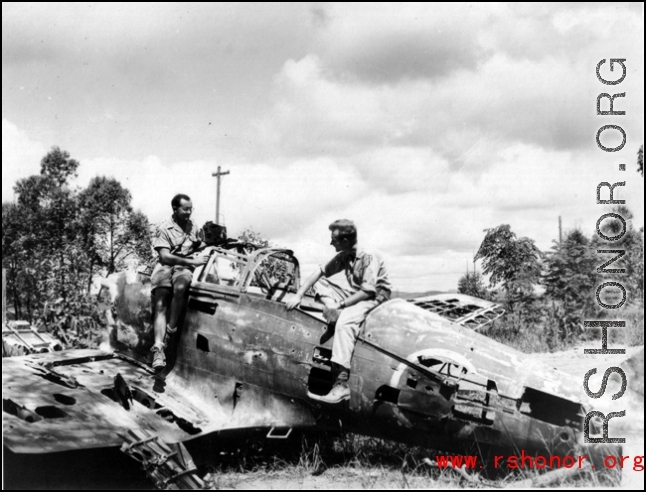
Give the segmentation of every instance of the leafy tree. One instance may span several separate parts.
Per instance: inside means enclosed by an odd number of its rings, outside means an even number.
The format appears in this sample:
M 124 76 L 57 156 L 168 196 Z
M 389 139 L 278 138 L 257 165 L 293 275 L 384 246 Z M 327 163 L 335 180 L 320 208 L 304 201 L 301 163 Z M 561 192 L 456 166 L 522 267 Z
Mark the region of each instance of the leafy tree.
M 458 291 L 459 293 L 487 300 L 490 298 L 490 293 L 485 287 L 482 275 L 478 272 L 468 272 L 458 280 Z
M 254 231 L 251 227 L 247 227 L 237 238 L 239 242 L 252 244 L 257 248 L 264 248 L 273 246 L 271 242 L 260 233 Z
M 155 261 L 156 257 L 153 253 L 152 242 L 152 227 L 146 215 L 140 211 L 133 211 L 130 215 L 127 222 L 126 227 L 130 234 L 129 242 L 128 246 L 129 254 L 137 258 L 138 261 L 145 264 L 150 264 Z
M 16 204 L 3 204 L 3 266 L 9 268 L 8 277 L 8 286 L 18 315 L 31 321 L 43 305 L 41 286 L 38 282 L 52 266 L 52 261 L 56 260 L 59 265 L 56 269 L 60 289 L 57 295 L 65 299 L 67 295 L 68 272 L 63 266 L 65 259 L 61 252 L 64 246 L 74 241 L 77 213 L 77 208 L 75 198 L 67 185 L 67 179 L 73 175 L 78 165 L 66 152 L 62 152 L 55 146 L 41 161 L 41 174 L 18 180 L 14 188 L 18 196 Z
M 41 161 L 41 175 L 49 178 L 56 187 L 62 187 L 67 184 L 69 179 L 77 176 L 76 171 L 79 166 L 78 161 L 70 158 L 69 152 L 65 151 L 61 151 L 59 147 L 55 146 Z
M 547 271 L 544 280 L 547 294 L 554 299 L 570 304 L 578 305 L 582 307 L 594 304 L 590 294 L 595 284 L 595 272 L 598 261 L 595 253 L 592 249 L 590 241 L 578 228 L 567 234 L 566 239 L 560 244 L 556 242 L 551 251 L 547 256 L 546 267 Z
M 507 301 L 511 308 L 513 303 L 531 294 L 534 286 L 540 282 L 542 254 L 535 245 L 533 240 L 524 237 L 518 238 L 511 230 L 509 225 L 504 224 L 495 228 L 485 229 L 486 235 L 475 257 L 483 261 L 483 273 L 490 276 L 489 280 L 491 288 L 501 284 L 506 293 Z
M 607 281 L 616 280 L 627 288 L 627 303 L 644 302 L 644 251 L 643 230 L 636 230 L 633 225 L 633 214 L 626 206 L 620 205 L 612 208 L 610 212 L 620 215 L 626 223 L 624 236 L 615 241 L 608 241 L 601 238 L 598 234 L 594 232 L 591 244 L 593 249 L 597 256 L 597 266 L 608 260 L 612 259 L 611 252 L 602 256 L 597 253 L 598 250 L 624 250 L 626 254 L 606 268 L 611 269 L 625 269 L 625 273 L 615 274 L 601 273 L 597 274 L 596 283 L 600 284 Z M 624 227 L 620 220 L 610 217 L 601 222 L 600 230 L 605 236 L 612 237 L 620 234 Z M 605 258 L 605 261 L 600 258 Z
M 547 256 L 546 267 L 546 273 L 543 280 L 546 287 L 546 294 L 558 304 L 552 305 L 553 319 L 558 325 L 558 334 L 561 341 L 569 341 L 583 332 L 583 319 L 594 307 L 595 302 L 593 294 L 596 278 L 596 268 L 598 259 L 592 247 L 591 242 L 580 230 L 576 229 L 567 234 L 566 239 L 560 244 L 556 242 Z
M 98 328 L 100 318 L 95 303 L 88 295 L 87 290 L 93 271 L 93 263 L 100 259 L 117 267 L 128 254 L 143 258 L 151 255 L 148 222 L 144 215 L 131 209 L 129 193 L 114 180 L 96 179 L 88 191 L 78 193 L 70 189 L 68 180 L 76 175 L 79 163 L 56 146 L 41 161 L 41 174 L 19 180 L 14 187 L 17 194 L 16 202 L 2 204 L 2 266 L 7 269 L 8 302 L 13 304 L 17 317 L 38 325 L 42 324 L 69 345 L 85 346 Z M 107 248 L 101 248 L 101 233 L 111 233 L 112 237 Z M 115 219 L 112 229 L 105 227 L 106 219 Z
M 142 213 L 133 211 L 131 204 L 131 193 L 113 178 L 95 177 L 91 181 L 87 188 L 79 194 L 80 219 L 82 235 L 85 246 L 91 257 L 90 269 L 93 273 L 95 267 L 106 268 L 108 273 L 124 268 L 126 260 L 130 258 L 146 263 L 152 261 L 152 245 L 150 235 L 150 225 L 146 217 Z
M 269 284 L 274 285 L 288 281 L 293 273 L 293 268 L 290 263 L 283 260 L 280 254 L 278 254 L 265 260 L 258 269 L 255 277 L 252 281 L 251 285 Z M 238 241 L 250 244 L 257 248 L 277 247 L 259 233 L 248 227 L 238 237 Z
M 22 232 L 26 237 L 23 247 L 30 248 L 48 248 L 53 249 L 67 238 L 75 237 L 75 223 L 77 216 L 77 208 L 72 192 L 66 188 L 57 187 L 53 181 L 46 177 L 38 176 L 32 176 L 18 181 L 14 189 L 19 196 L 17 202 L 23 221 Z
M 17 237 L 16 230 L 19 225 L 17 209 L 15 204 L 7 202 L 2 202 L 2 268 L 7 270 L 7 275 L 4 287 L 7 291 L 8 298 L 16 298 L 16 282 L 15 277 L 17 257 L 17 252 L 15 248 L 17 241 Z M 17 311 L 22 308 L 14 302 L 14 309 Z

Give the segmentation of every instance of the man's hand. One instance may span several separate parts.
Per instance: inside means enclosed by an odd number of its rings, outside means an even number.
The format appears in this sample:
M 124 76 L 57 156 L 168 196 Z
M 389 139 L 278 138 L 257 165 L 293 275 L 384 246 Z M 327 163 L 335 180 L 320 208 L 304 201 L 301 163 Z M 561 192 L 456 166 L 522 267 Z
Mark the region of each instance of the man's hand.
M 302 295 L 298 294 L 294 294 L 286 303 L 286 309 L 288 310 L 292 310 L 296 308 L 300 305 L 302 299 Z
M 341 313 L 340 307 L 338 303 L 335 303 L 330 306 L 326 306 L 323 310 L 323 315 L 328 323 L 335 323 L 338 319 Z
M 206 264 L 210 258 L 206 255 L 200 255 L 196 257 L 191 259 L 191 265 L 197 267 Z

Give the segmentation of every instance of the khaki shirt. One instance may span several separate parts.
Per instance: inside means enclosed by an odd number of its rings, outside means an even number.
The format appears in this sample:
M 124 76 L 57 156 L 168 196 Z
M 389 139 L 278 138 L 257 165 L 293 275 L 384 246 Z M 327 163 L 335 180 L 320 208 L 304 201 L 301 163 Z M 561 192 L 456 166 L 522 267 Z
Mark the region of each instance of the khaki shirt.
M 348 283 L 355 292 L 360 290 L 377 295 L 384 291 L 390 293 L 392 289 L 384 263 L 381 257 L 375 253 L 370 254 L 359 248 L 349 252 L 340 252 L 329 261 L 325 266 L 321 266 L 321 270 L 326 278 L 331 276 L 344 270 Z
M 170 253 L 178 256 L 187 257 L 196 252 L 197 248 L 204 237 L 202 229 L 197 227 L 193 221 L 189 219 L 185 232 L 172 218 L 159 225 L 152 243 L 153 248 L 159 253 L 160 249 L 165 248 L 169 249 Z

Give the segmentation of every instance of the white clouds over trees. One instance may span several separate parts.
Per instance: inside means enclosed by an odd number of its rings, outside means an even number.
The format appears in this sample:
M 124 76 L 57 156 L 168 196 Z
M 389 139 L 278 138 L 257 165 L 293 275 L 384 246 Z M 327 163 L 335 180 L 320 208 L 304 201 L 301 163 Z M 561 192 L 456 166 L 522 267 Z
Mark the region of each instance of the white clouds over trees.
M 96 175 L 113 176 L 132 191 L 133 203 L 157 223 L 170 213 L 169 199 L 179 191 L 193 196 L 198 221 L 213 219 L 215 183 L 210 174 L 220 165 L 232 171 L 223 182 L 222 210 L 231 233 L 251 226 L 273 241 L 297 249 L 306 270 L 329 256 L 327 224 L 342 216 L 360 223 L 361 240 L 381 248 L 398 280 L 420 278 L 410 289 L 423 290 L 454 287 L 465 263 L 482 240 L 482 230 L 507 222 L 519 235 L 534 238 L 540 248 L 548 248 L 557 233 L 557 217 L 562 214 L 565 227 L 595 225 L 594 192 L 599 176 L 616 166 L 601 158 L 593 140 L 597 129 L 595 65 L 601 57 L 628 57 L 627 98 L 616 103 L 631 114 L 623 127 L 630 138 L 623 152 L 611 157 L 632 163 L 643 133 L 643 20 L 631 5 L 541 4 L 275 4 L 271 5 L 213 4 L 82 4 L 33 7 L 3 4 L 3 160 L 10 167 L 3 166 L 3 201 L 11 197 L 10 183 L 35 172 L 42 152 L 55 144 L 67 149 L 82 162 L 78 184 L 85 185 Z M 637 224 L 643 223 L 643 185 L 625 189 Z

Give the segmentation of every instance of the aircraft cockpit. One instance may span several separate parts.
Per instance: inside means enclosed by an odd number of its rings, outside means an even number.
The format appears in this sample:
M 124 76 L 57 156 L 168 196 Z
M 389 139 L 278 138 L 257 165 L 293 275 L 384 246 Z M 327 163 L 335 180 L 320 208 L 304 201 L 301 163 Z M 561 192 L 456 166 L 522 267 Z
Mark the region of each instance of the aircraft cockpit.
M 244 294 L 280 303 L 285 302 L 291 294 L 295 294 L 300 286 L 300 273 L 299 262 L 291 250 L 280 248 L 261 248 L 249 243 L 232 242 L 222 247 L 209 247 L 201 254 L 209 254 L 209 260 L 206 265 L 195 270 L 190 290 L 192 302 L 213 302 L 214 298 L 232 299 Z M 325 321 L 322 314 L 324 306 L 307 294 L 301 302 L 300 309 L 317 319 Z
M 299 263 L 291 250 L 279 248 L 258 248 L 248 243 L 239 243 L 235 242 L 225 247 L 209 247 L 201 254 L 208 254 L 209 260 L 205 266 L 195 269 L 191 291 L 199 291 L 206 288 L 215 292 L 220 292 L 224 295 L 232 295 L 249 294 L 263 297 L 269 300 L 282 301 L 286 295 L 297 291 L 300 285 Z

